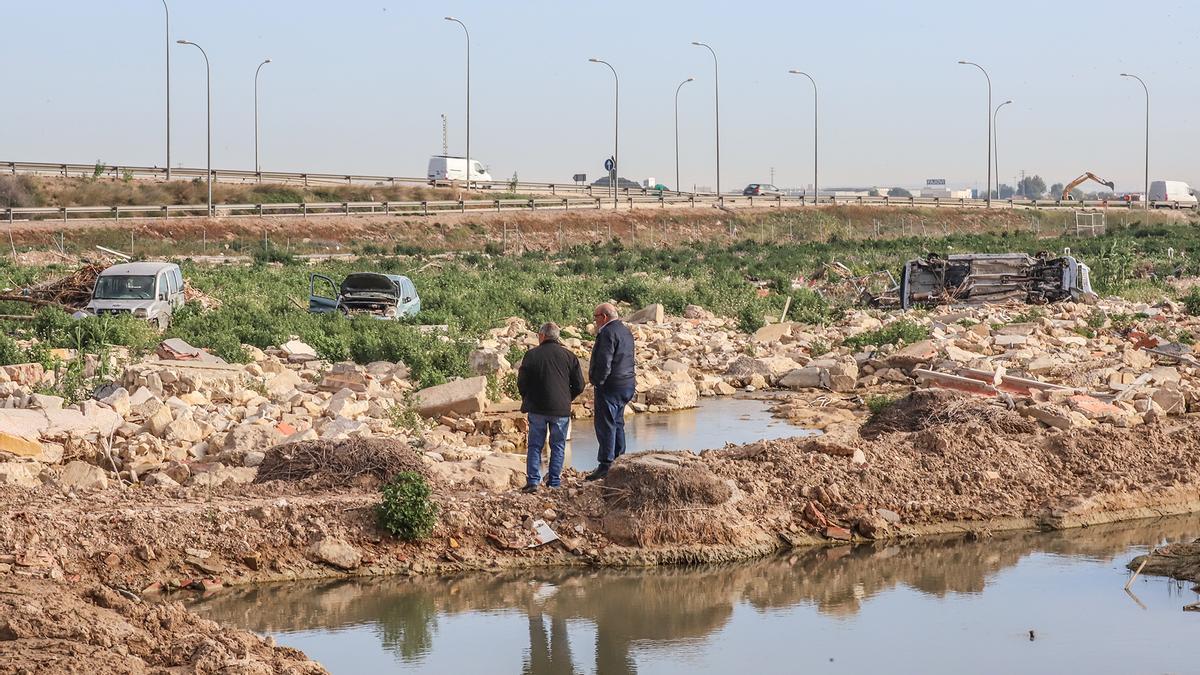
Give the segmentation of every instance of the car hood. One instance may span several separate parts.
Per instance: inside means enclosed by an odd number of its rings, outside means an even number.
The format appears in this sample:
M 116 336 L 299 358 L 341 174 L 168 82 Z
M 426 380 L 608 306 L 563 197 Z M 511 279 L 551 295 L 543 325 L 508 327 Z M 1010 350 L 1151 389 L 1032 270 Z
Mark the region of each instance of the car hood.
M 393 298 L 399 298 L 399 290 L 396 284 L 386 275 L 375 273 L 355 273 L 346 277 L 341 284 L 339 291 L 342 296 L 367 294 L 374 295 L 383 295 Z

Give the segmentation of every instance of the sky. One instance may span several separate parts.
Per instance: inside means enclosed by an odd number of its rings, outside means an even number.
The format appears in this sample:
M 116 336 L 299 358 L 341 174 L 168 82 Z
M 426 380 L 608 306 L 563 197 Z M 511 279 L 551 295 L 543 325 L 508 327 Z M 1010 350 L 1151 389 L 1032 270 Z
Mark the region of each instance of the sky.
M 442 152 L 442 113 L 448 116 L 450 154 L 464 154 L 465 36 L 445 15 L 461 18 L 471 30 L 471 153 L 498 179 L 568 182 L 576 172 L 599 178 L 613 149 L 613 76 L 595 57 L 610 61 L 620 76 L 620 161 L 622 176 L 675 186 L 674 93 L 682 79 L 696 77 L 679 92 L 680 185 L 685 189 L 716 184 L 713 58 L 692 40 L 711 44 L 719 59 L 721 189 L 771 181 L 785 189 L 812 184 L 813 90 L 807 79 L 787 73 L 792 68 L 810 72 L 819 86 L 820 186 L 921 186 L 928 178 L 944 178 L 951 187 L 983 186 L 987 169 L 987 85 L 982 73 L 957 61 L 976 61 L 991 73 L 994 105 L 1012 99 L 998 116 L 999 176 L 1010 185 L 1021 169 L 1052 184 L 1092 171 L 1127 191 L 1140 191 L 1144 177 L 1146 105 L 1142 87 L 1121 72 L 1138 73 L 1150 89 L 1150 178 L 1200 182 L 1195 156 L 1200 75 L 1196 68 L 1200 3 L 1115 1 L 970 3 L 933 1 L 832 3 L 675 1 L 582 3 L 526 0 L 420 2 L 389 0 L 170 0 L 172 166 L 202 167 L 205 162 L 205 70 L 200 51 L 173 41 L 188 38 L 204 47 L 212 63 L 213 167 L 251 170 L 254 165 L 254 71 L 264 58 L 259 87 L 260 155 L 263 170 L 423 176 L 430 155 Z M 0 2 L 4 33 L 0 50 L 0 161 L 93 162 L 156 166 L 165 164 L 165 36 L 162 0 Z

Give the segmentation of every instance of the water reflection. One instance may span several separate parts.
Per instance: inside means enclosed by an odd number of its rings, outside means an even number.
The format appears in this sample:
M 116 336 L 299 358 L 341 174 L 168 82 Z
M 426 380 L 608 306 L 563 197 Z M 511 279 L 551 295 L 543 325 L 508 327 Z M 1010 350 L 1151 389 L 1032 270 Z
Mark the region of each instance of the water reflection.
M 900 587 L 938 598 L 954 594 L 980 595 L 996 576 L 1036 551 L 1063 557 L 1064 566 L 1126 555 L 1132 547 L 1193 538 L 1200 529 L 1195 518 L 1172 518 L 1158 521 L 1109 525 L 1067 532 L 1009 534 L 978 542 L 949 539 L 811 550 L 749 564 L 644 570 L 542 570 L 429 579 L 388 578 L 324 583 L 295 583 L 232 590 L 197 604 L 195 609 L 206 616 L 263 633 L 337 631 L 359 626 L 374 626 L 382 646 L 403 664 L 418 670 L 434 649 L 440 621 L 462 616 L 524 616 L 528 634 L 523 666 L 524 673 L 637 673 L 636 649 L 669 646 L 706 641 L 733 621 L 736 608 L 747 605 L 762 613 L 808 605 L 825 617 L 854 617 L 875 596 Z M 587 668 L 580 642 L 570 634 L 581 624 L 595 628 L 594 650 Z

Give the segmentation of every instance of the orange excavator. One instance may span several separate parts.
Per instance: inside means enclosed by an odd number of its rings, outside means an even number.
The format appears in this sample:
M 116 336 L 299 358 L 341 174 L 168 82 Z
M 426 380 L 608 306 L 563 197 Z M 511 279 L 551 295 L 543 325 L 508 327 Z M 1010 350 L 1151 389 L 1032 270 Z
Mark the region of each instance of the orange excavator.
M 1094 181 L 1107 187 L 1110 191 L 1115 190 L 1115 183 L 1110 181 L 1106 181 L 1091 172 L 1085 172 L 1085 173 L 1069 183 L 1065 185 L 1061 196 L 1061 200 L 1066 201 L 1072 199 L 1071 194 L 1072 190 L 1088 180 Z

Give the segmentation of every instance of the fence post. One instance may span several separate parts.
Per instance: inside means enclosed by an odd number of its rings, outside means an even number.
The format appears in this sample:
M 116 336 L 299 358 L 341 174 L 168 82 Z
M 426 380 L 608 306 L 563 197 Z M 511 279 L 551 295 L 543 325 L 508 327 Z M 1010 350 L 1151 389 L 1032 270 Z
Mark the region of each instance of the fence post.
M 564 211 L 569 210 L 569 202 L 568 198 L 564 197 L 562 200 L 563 205 L 563 209 Z
M 493 200 L 495 208 L 497 212 L 501 211 L 500 199 L 495 199 Z
M 383 201 L 384 214 L 386 215 L 390 215 L 390 203 L 386 201 L 384 203 Z
M 117 206 L 113 206 L 112 208 L 111 206 L 114 221 L 118 220 L 119 218 L 119 213 L 118 208 Z
M 256 205 L 257 209 L 258 215 L 261 218 L 263 215 L 263 205 L 260 203 Z
M 65 207 L 60 207 L 63 222 L 67 222 L 67 208 Z
M 345 214 L 348 215 L 350 214 L 350 209 L 349 202 L 345 202 L 342 204 L 344 211 Z
M 598 198 L 595 199 L 596 204 L 596 208 L 597 210 L 601 209 L 600 199 Z
M 537 206 L 533 203 L 533 199 L 529 199 L 529 210 L 531 211 L 535 211 L 537 210 Z
M 460 213 L 464 213 L 466 212 L 465 201 L 464 199 L 459 199 L 458 202 Z
M 302 217 L 307 217 L 307 207 L 306 203 L 301 203 L 300 205 L 302 213 Z
M 422 200 L 424 201 L 421 201 L 422 213 L 424 215 L 428 215 L 428 205 L 427 201 Z
M 306 173 L 301 175 L 303 182 L 303 184 L 306 188 L 308 185 L 308 176 Z
M 161 207 L 162 211 L 162 217 L 165 219 L 169 218 L 169 212 L 168 207 L 165 205 Z

